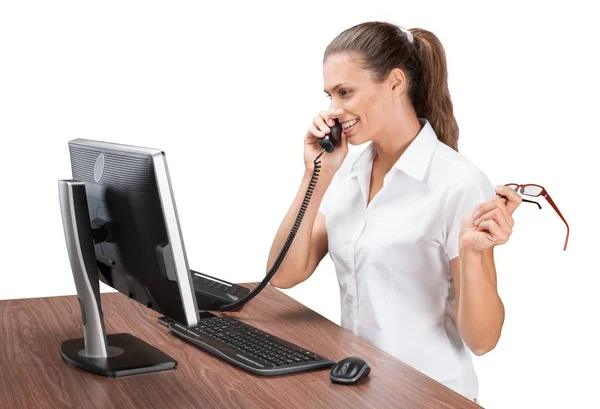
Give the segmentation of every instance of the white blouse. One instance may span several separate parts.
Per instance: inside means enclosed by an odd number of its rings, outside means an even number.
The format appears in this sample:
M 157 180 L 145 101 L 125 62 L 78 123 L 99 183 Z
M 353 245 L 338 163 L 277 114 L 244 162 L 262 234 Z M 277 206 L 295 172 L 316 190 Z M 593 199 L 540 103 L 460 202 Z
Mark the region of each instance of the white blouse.
M 326 218 L 329 254 L 334 264 L 341 292 L 341 325 L 374 345 L 471 400 L 478 397 L 478 382 L 471 359 L 471 352 L 461 338 L 455 322 L 455 296 L 450 260 L 458 256 L 458 238 L 462 217 L 473 212 L 476 205 L 495 197 L 494 188 L 484 173 L 460 154 L 438 140 L 427 118 L 418 118 L 423 128 L 385 177 L 382 188 L 367 207 L 374 150 L 371 141 L 363 151 L 349 153 L 327 189 L 319 210 Z

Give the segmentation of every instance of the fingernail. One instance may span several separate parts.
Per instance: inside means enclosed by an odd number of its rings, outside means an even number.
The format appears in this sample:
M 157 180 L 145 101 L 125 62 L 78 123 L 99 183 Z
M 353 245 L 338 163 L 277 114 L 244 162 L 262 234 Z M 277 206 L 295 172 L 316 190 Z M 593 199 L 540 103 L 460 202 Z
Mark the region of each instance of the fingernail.
M 330 119 L 329 118 L 328 124 L 330 125 L 334 125 L 334 120 Z
M 481 212 L 477 211 L 473 214 L 473 219 L 477 219 L 480 213 Z
M 480 220 L 481 219 L 478 219 L 474 221 L 474 224 L 477 225 L 479 224 Z
M 503 187 L 504 186 L 498 185 L 495 187 L 495 191 L 498 192 L 502 191 Z

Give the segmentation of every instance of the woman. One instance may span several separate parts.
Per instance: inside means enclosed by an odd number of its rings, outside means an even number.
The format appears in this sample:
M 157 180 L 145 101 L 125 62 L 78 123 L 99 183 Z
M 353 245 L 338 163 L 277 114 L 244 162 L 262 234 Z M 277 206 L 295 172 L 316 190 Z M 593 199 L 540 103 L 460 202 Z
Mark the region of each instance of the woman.
M 493 188 L 484 173 L 457 152 L 458 128 L 452 112 L 443 47 L 435 35 L 423 29 L 406 30 L 385 22 L 367 22 L 350 28 L 337 36 L 326 49 L 323 62 L 325 91 L 331 98 L 331 109 L 316 116 L 305 137 L 305 175 L 297 195 L 278 231 L 271 249 L 268 266 L 273 264 L 293 224 L 311 178 L 315 157 L 322 151 L 317 140 L 327 135 L 336 117 L 344 128 L 340 144 L 333 152 L 322 154 L 320 175 L 302 224 L 286 257 L 270 283 L 278 288 L 289 288 L 308 279 L 328 251 L 334 263 L 341 290 L 342 326 L 466 397 L 477 401 L 478 385 L 469 350 L 480 356 L 494 348 L 499 339 L 504 319 L 504 307 L 497 292 L 493 248 L 507 241 L 514 223 L 511 215 L 523 199 L 507 187 L 497 187 L 495 192 L 508 198 L 495 197 Z M 359 145 L 367 142 L 367 148 L 348 156 L 348 144 Z

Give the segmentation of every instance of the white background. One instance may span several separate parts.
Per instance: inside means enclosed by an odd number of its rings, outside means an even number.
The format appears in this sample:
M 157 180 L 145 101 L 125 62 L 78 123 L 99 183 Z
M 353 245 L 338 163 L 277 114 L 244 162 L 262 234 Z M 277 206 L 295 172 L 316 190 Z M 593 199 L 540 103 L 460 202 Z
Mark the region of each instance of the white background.
M 496 184 L 514 182 L 544 185 L 573 228 L 567 252 L 561 251 L 567 228 L 543 198 L 541 211 L 525 202 L 514 215 L 516 226 L 508 244 L 496 248 L 499 292 L 507 309 L 502 339 L 493 351 L 474 360 L 480 381 L 480 401 L 488 408 L 597 406 L 599 267 L 593 252 L 598 252 L 598 154 L 599 74 L 597 22 L 588 2 L 569 1 L 557 6 L 546 2 L 461 3 L 453 2 L 339 2 L 265 5 L 254 2 L 55 2 L 3 1 L 0 7 L 0 117 L 2 194 L 2 259 L 0 299 L 75 294 L 59 212 L 57 180 L 71 177 L 67 141 L 79 137 L 159 148 L 166 151 L 191 268 L 235 282 L 260 281 L 265 274 L 267 257 L 275 233 L 298 190 L 303 172 L 303 136 L 314 115 L 330 103 L 323 93 L 322 54 L 327 44 L 342 30 L 366 20 L 385 20 L 410 28 L 420 27 L 436 33 L 445 47 L 449 72 L 449 86 L 460 131 L 459 150 Z M 310 279 L 285 293 L 339 324 L 339 291 L 332 260 L 327 256 Z

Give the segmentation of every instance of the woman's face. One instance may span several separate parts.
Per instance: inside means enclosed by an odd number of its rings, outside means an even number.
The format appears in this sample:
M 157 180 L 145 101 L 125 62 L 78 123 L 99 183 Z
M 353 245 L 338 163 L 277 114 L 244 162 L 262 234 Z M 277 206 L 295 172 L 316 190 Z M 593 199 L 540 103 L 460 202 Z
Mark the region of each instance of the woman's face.
M 386 122 L 393 117 L 393 96 L 386 80 L 380 84 L 375 83 L 371 78 L 369 72 L 360 66 L 356 55 L 344 53 L 330 55 L 325 61 L 323 67 L 325 92 L 331 99 L 330 109 L 342 108 L 344 112 L 338 119 L 343 126 L 351 125 L 354 121 L 358 121 L 353 126 L 344 129 L 348 142 L 353 145 L 359 145 L 371 140 L 385 128 Z

